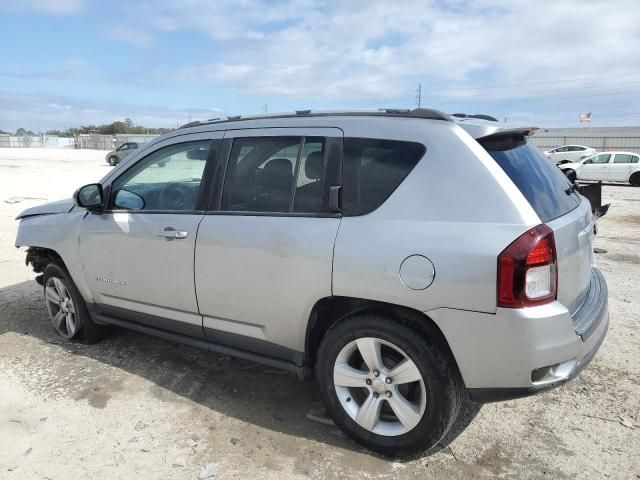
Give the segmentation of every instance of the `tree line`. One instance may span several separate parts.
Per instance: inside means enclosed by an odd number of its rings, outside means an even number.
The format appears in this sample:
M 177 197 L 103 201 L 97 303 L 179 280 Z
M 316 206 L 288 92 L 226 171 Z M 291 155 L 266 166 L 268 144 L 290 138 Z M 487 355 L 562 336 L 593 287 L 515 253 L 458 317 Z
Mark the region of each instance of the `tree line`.
M 130 118 L 123 121 L 116 121 L 109 124 L 80 126 L 76 128 L 70 128 L 63 130 L 54 129 L 44 132 L 45 135 L 49 135 L 63 137 L 74 137 L 79 134 L 86 134 L 95 133 L 104 135 L 127 134 L 164 134 L 174 129 L 166 128 L 152 128 L 136 125 Z M 30 130 L 23 128 L 18 128 L 15 133 L 16 136 L 33 136 L 38 135 Z M 0 133 L 12 133 L 10 132 L 4 132 L 0 130 Z

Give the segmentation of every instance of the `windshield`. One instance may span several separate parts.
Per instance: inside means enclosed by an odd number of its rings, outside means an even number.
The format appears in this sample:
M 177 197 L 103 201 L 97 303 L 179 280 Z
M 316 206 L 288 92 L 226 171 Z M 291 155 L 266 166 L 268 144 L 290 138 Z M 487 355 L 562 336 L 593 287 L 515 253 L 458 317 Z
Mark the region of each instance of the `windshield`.
M 515 184 L 528 201 L 543 222 L 548 222 L 569 212 L 580 204 L 580 197 L 570 189 L 571 184 L 561 170 L 555 166 L 532 144 L 525 142 L 514 148 L 503 150 L 487 150 L 490 154 Z

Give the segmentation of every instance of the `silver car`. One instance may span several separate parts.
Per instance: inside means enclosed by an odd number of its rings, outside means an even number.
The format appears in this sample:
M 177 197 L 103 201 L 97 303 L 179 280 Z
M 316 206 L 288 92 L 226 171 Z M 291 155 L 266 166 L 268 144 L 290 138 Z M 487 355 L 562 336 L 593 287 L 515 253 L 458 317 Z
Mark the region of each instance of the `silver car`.
M 516 398 L 553 388 L 574 377 L 589 363 L 605 338 L 608 325 L 607 284 L 594 262 L 592 243 L 596 228 L 589 204 L 527 138 L 531 130 L 473 118 L 455 119 L 431 109 L 367 112 L 314 112 L 197 122 L 156 139 L 107 174 L 99 183 L 82 186 L 71 199 L 23 211 L 16 246 L 27 247 L 27 261 L 39 275 L 52 324 L 62 337 L 92 343 L 101 338 L 107 325 L 116 325 L 286 369 L 305 379 L 315 377 L 329 415 L 352 439 L 373 450 L 391 455 L 407 455 L 432 449 L 456 421 L 464 395 L 480 403 Z
M 111 151 L 107 154 L 105 158 L 108 164 L 112 166 L 115 166 L 127 157 L 136 152 L 140 145 L 136 142 L 126 142 L 121 145 L 115 150 Z

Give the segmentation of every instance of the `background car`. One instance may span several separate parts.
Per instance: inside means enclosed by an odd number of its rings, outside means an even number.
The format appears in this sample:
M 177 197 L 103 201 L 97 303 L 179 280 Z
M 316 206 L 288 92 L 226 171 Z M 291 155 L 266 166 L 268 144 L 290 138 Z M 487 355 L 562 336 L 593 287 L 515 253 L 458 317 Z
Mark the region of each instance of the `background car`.
M 567 145 L 565 146 L 559 147 L 545 152 L 545 155 L 557 165 L 562 165 L 560 164 L 575 162 L 583 158 L 596 154 L 597 152 L 594 148 L 578 145 Z
M 128 142 L 123 144 L 115 150 L 109 152 L 106 156 L 106 160 L 109 165 L 114 166 L 116 165 L 131 153 L 136 151 L 139 147 L 139 144 L 135 142 Z
M 559 166 L 571 181 L 580 180 L 595 180 L 606 181 L 627 182 L 640 187 L 640 155 L 633 152 L 620 152 L 612 152 L 600 153 L 584 159 L 578 162 L 566 163 Z

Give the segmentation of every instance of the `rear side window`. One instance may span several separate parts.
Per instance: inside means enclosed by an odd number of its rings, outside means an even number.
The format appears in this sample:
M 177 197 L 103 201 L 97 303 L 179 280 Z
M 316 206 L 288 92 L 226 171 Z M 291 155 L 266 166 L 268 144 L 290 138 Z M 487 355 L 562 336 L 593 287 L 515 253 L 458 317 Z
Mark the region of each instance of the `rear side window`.
M 635 155 L 623 154 L 616 154 L 614 158 L 614 163 L 638 163 L 638 157 L 634 156 Z
M 498 142 L 494 143 L 490 140 L 484 141 L 480 140 L 481 143 L 519 189 L 543 222 L 548 222 L 569 212 L 578 206 L 580 202 L 580 196 L 568 190 L 571 184 L 561 170 L 555 166 L 532 144 L 524 142 L 515 142 L 513 148 L 503 150 L 499 148 Z
M 378 208 L 394 191 L 412 170 L 425 153 L 426 149 L 424 145 L 412 142 L 361 138 L 344 138 L 342 211 L 344 215 L 349 216 L 366 214 Z

